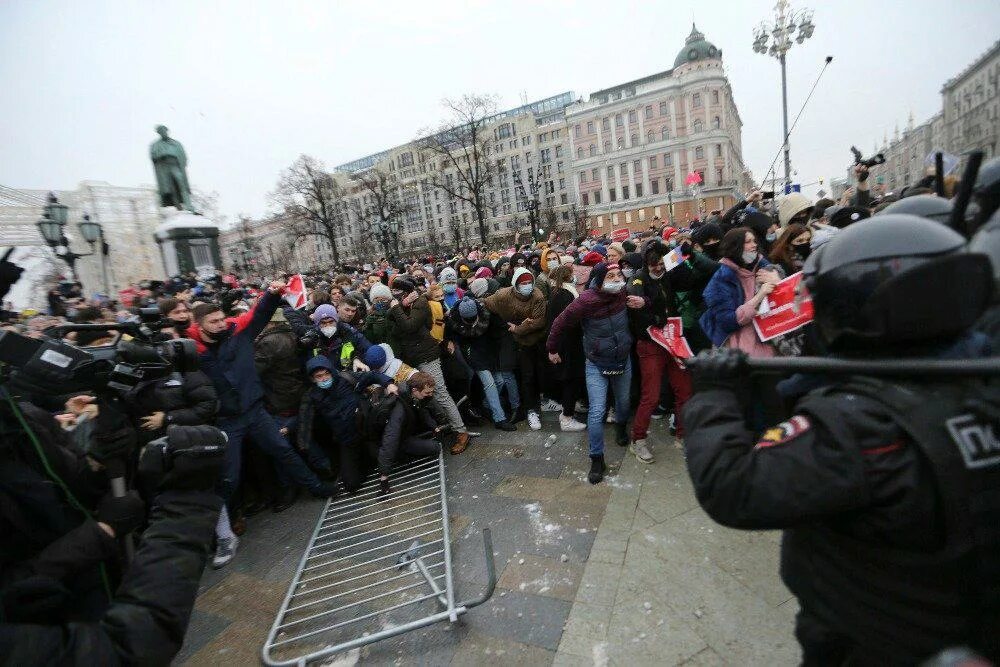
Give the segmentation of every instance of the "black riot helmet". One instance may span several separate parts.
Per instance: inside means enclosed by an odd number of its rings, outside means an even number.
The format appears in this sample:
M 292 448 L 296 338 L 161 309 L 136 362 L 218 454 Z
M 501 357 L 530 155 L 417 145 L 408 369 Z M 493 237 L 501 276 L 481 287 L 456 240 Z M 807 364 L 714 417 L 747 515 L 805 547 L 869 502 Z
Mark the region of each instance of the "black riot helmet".
M 1000 210 L 996 210 L 992 216 L 976 233 L 969 242 L 969 251 L 986 255 L 990 260 L 997 292 L 994 297 L 1000 296 Z
M 813 299 L 815 326 L 825 344 L 834 352 L 878 352 L 891 347 L 945 339 L 962 333 L 976 321 L 990 303 L 994 286 L 990 261 L 985 255 L 969 253 L 963 236 L 944 225 L 911 214 L 878 215 L 847 227 L 811 255 L 803 269 L 805 283 Z
M 915 215 L 933 220 L 947 225 L 952 214 L 952 201 L 932 194 L 926 194 L 906 197 L 895 202 L 875 215 L 902 214 Z

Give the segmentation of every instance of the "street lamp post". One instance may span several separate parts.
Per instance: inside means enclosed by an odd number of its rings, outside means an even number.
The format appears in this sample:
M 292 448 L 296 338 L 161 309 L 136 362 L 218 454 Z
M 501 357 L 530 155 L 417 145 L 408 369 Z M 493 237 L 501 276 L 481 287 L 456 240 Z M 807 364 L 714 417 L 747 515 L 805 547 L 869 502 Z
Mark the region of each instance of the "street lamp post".
M 792 45 L 792 40 L 800 44 L 812 36 L 815 26 L 812 21 L 813 12 L 808 9 L 792 10 L 786 0 L 779 0 L 775 6 L 775 14 L 773 24 L 762 22 L 754 30 L 753 52 L 772 56 L 779 60 L 781 68 L 783 123 L 783 142 L 785 181 L 785 190 L 789 190 L 791 183 L 791 171 L 788 122 L 786 56 Z M 772 40 L 768 46 L 769 36 Z
M 387 261 L 391 261 L 393 253 L 391 251 L 391 240 L 398 234 L 398 224 L 394 219 L 386 220 L 380 218 L 375 221 L 374 227 L 378 230 L 380 241 L 383 247 L 385 257 Z
M 57 256 L 68 264 L 73 280 L 79 279 L 75 268 L 77 259 L 95 254 L 95 244 L 99 239 L 101 243 L 101 263 L 104 291 L 109 291 L 105 258 L 108 253 L 108 244 L 104 241 L 102 225 L 90 219 L 86 213 L 78 226 L 82 236 L 90 244 L 92 251 L 88 253 L 74 253 L 69 246 L 69 241 L 64 232 L 68 218 L 68 207 L 59 202 L 55 194 L 50 192 L 48 196 L 48 202 L 44 207 L 42 217 L 36 224 L 43 238 L 50 247 L 54 249 Z

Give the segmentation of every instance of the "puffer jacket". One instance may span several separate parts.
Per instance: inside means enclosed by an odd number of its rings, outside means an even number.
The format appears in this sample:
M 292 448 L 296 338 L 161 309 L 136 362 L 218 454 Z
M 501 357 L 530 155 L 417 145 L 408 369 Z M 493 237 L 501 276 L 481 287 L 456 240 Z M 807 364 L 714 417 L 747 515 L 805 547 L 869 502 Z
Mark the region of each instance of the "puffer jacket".
M 477 300 L 478 316 L 472 323 L 466 322 L 460 315 L 457 308 L 451 310 L 446 317 L 446 338 L 459 346 L 467 362 L 474 371 L 497 371 L 501 341 L 506 333 L 506 326 L 499 316 L 487 310 L 481 301 Z
M 419 296 L 408 309 L 401 304 L 394 305 L 389 312 L 389 319 L 392 333 L 399 342 L 399 355 L 403 361 L 412 366 L 430 362 L 440 358 L 439 342 L 430 334 L 433 323 L 431 313 L 426 296 Z
M 255 366 L 264 388 L 265 409 L 271 414 L 290 416 L 297 411 L 301 397 L 306 388 L 301 369 L 298 351 L 298 339 L 289 323 L 276 323 L 265 330 L 255 341 Z
M 382 435 L 376 457 L 381 474 L 388 475 L 398 456 L 400 445 L 403 439 L 430 431 L 442 424 L 446 424 L 447 420 L 439 422 L 433 411 L 434 401 L 416 402 L 407 388 L 400 386 L 400 395 L 390 413 Z
M 753 296 L 754 284 L 754 272 L 739 267 L 729 259 L 723 259 L 720 266 L 706 287 L 703 295 L 706 306 L 706 310 L 699 321 L 703 330 L 715 346 L 720 347 L 726 345 L 740 349 L 754 357 L 774 357 L 774 348 L 759 341 L 751 323 L 755 312 L 746 305 Z M 772 266 L 766 259 L 761 258 L 755 268 L 756 270 Z
M 613 373 L 622 371 L 630 355 L 633 339 L 628 327 L 628 316 L 626 312 L 626 295 L 624 291 L 612 294 L 595 289 L 589 289 L 568 305 L 554 321 L 546 345 L 547 350 L 551 353 L 558 353 L 564 336 L 576 325 L 580 323 L 583 333 L 583 347 L 586 358 L 603 372 Z
M 217 394 L 212 382 L 202 371 L 196 370 L 183 373 L 174 373 L 166 377 L 140 383 L 134 387 L 125 395 L 124 400 L 131 415 L 138 418 L 160 411 L 165 413 L 164 425 L 156 431 L 141 430 L 141 434 L 151 440 L 166 434 L 166 427 L 172 424 L 186 426 L 213 424 L 219 405 Z
M 515 342 L 523 347 L 530 347 L 540 342 L 545 337 L 546 325 L 546 301 L 540 290 L 535 288 L 530 296 L 525 298 L 518 294 L 513 287 L 505 287 L 483 300 L 483 304 L 492 312 L 496 314 L 506 322 L 516 324 L 512 334 Z

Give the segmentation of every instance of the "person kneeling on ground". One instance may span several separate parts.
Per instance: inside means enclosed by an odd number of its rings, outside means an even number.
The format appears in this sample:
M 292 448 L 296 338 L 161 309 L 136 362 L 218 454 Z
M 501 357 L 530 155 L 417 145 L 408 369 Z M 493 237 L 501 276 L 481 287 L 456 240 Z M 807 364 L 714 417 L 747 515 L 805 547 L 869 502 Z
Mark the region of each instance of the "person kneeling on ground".
M 377 455 L 380 477 L 380 495 L 389 493 L 388 477 L 393 465 L 401 454 L 419 457 L 432 456 L 438 453 L 441 444 L 433 438 L 446 427 L 439 424 L 433 412 L 432 398 L 436 383 L 432 376 L 423 372 L 416 372 L 403 386 L 399 398 L 391 410 L 382 435 Z
M 314 386 L 304 394 L 299 412 L 298 447 L 300 451 L 308 451 L 313 436 L 314 418 L 322 418 L 335 440 L 339 453 L 339 478 L 346 491 L 350 493 L 356 491 L 362 484 L 366 473 L 365 456 L 358 438 L 359 430 L 355 421 L 362 390 L 375 383 L 384 386 L 387 394 L 396 394 L 397 388 L 389 377 L 371 371 L 355 374 L 344 371 L 334 372 L 334 365 L 326 356 L 320 355 L 309 359 L 306 365 L 306 372 Z

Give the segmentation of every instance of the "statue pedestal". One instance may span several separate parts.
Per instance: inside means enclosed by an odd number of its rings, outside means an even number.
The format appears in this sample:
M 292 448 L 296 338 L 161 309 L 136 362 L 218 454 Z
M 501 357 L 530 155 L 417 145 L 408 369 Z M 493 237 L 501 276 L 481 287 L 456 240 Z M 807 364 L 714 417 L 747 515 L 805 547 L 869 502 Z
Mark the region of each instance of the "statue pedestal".
M 166 278 L 193 271 L 199 274 L 209 274 L 222 267 L 218 241 L 219 230 L 215 224 L 203 216 L 171 207 L 160 208 L 160 215 L 163 222 L 155 229 L 154 236 L 159 247 Z

